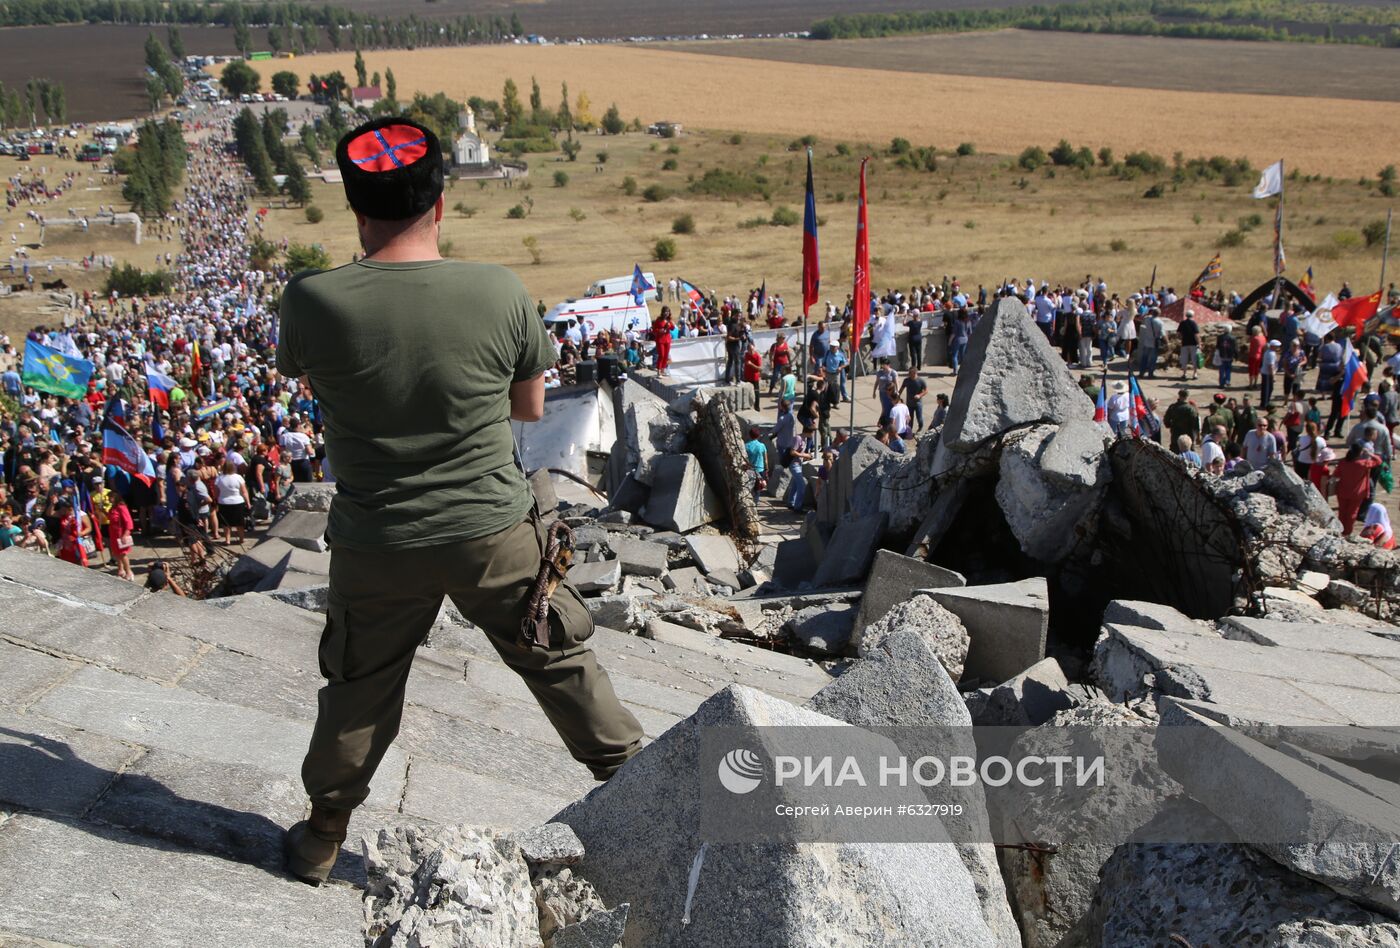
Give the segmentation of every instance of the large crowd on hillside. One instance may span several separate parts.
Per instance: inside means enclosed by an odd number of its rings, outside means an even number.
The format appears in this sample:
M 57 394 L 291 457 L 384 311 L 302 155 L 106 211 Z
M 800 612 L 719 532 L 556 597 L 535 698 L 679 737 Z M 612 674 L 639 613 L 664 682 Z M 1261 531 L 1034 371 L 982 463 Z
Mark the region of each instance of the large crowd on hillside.
M 242 169 L 223 154 L 226 124 L 191 148 L 186 196 L 173 208 L 172 221 L 184 250 L 158 262 L 172 265 L 176 287 L 169 296 L 145 299 L 83 294 L 66 327 L 36 327 L 25 339 L 0 338 L 0 388 L 19 408 L 0 417 L 3 483 L 0 487 L 0 548 L 16 545 L 43 550 L 84 565 L 109 555 L 122 576 L 134 578 L 128 559 L 137 537 L 174 533 L 196 559 L 215 543 L 238 543 L 252 516 L 266 516 L 289 472 L 294 481 L 330 475 L 324 464 L 317 407 L 308 389 L 278 376 L 273 366 L 277 324 L 269 306 L 289 276 L 283 269 L 255 270 L 248 259 L 248 227 L 261 227 L 261 217 L 250 220 Z M 91 361 L 95 367 L 86 398 L 64 399 L 24 385 L 21 370 L 25 343 L 32 340 Z M 103 425 L 110 417 L 141 442 L 152 462 L 149 482 L 103 460 Z M 169 391 L 149 382 L 151 377 L 168 380 Z

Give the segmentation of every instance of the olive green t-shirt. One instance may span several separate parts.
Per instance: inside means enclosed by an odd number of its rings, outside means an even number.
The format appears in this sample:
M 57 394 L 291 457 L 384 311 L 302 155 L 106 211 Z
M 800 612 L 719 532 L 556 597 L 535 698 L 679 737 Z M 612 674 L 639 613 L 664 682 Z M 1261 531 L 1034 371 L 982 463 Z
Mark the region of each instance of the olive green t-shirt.
M 489 535 L 519 523 L 531 506 L 531 493 L 514 460 L 509 395 L 511 383 L 533 379 L 556 361 L 548 333 L 520 279 L 501 266 L 445 261 L 386 263 L 369 260 L 331 270 L 300 273 L 287 284 L 281 300 L 277 369 L 286 377 L 308 376 L 321 408 L 327 456 L 338 487 L 328 519 L 331 543 L 353 549 L 378 550 L 431 545 Z

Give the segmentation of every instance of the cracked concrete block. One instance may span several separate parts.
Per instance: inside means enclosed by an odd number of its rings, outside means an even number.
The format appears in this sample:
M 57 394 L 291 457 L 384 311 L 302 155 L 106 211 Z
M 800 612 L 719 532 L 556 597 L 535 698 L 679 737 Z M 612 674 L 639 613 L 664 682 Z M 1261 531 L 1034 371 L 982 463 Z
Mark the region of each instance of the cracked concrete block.
M 963 674 L 964 679 L 1003 682 L 1015 677 L 1044 658 L 1048 631 L 1049 606 L 1047 585 L 1044 578 L 1037 577 L 1014 583 L 922 590 L 960 619 L 971 638 Z

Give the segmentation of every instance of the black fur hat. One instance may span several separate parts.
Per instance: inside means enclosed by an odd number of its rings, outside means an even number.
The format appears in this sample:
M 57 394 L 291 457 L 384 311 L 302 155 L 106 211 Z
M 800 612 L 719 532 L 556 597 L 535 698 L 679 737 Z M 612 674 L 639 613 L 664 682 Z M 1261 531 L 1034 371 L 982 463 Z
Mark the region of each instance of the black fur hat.
M 369 218 L 380 220 L 403 220 L 421 214 L 433 206 L 444 190 L 442 149 L 437 136 L 427 128 L 404 117 L 384 117 L 359 126 L 342 137 L 336 146 L 336 156 L 347 198 L 352 208 Z

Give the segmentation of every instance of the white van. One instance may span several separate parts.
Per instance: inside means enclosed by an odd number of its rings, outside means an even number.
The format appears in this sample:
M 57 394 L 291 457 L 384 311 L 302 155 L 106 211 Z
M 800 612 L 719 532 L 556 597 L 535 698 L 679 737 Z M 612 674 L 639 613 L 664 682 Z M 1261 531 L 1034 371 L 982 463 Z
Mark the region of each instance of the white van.
M 646 301 L 639 306 L 629 291 L 589 295 L 582 299 L 569 298 L 552 308 L 543 318 L 550 332 L 561 338 L 573 326 L 581 326 L 585 335 L 591 338 L 600 331 L 626 332 L 629 328 L 640 332 L 649 329 L 653 318 Z M 629 276 L 627 286 L 631 285 Z
M 613 278 L 608 278 L 595 282 L 585 292 L 584 297 L 589 298 L 624 293 L 630 293 L 633 280 L 632 274 Z M 658 300 L 657 283 L 654 273 L 644 272 L 643 277 L 652 288 L 644 293 L 644 300 Z

